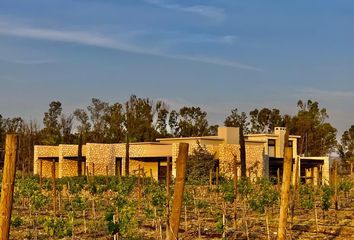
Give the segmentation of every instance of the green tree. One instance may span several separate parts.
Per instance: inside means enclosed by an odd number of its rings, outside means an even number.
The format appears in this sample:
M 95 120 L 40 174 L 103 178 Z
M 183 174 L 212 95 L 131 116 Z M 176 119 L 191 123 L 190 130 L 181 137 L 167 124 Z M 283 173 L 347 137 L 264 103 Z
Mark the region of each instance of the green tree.
M 125 139 L 125 133 L 124 126 L 123 124 L 125 119 L 124 114 L 124 110 L 122 104 L 118 103 L 114 103 L 113 105 L 108 106 L 105 110 L 104 116 L 105 124 L 105 142 L 112 143 L 116 143 L 123 142 Z
M 252 110 L 249 114 L 251 118 L 250 123 L 251 123 L 250 132 L 255 133 L 271 133 L 274 129 L 274 127 L 284 125 L 284 121 L 279 109 L 275 109 L 275 108 L 271 110 L 267 108 L 264 108 L 260 110 L 256 109 Z
M 350 125 L 352 126 L 347 130 L 344 132 L 338 145 L 338 152 L 341 158 L 344 163 L 354 163 L 354 125 Z
M 201 136 L 210 135 L 209 132 L 209 127 L 207 119 L 207 114 L 204 110 L 203 112 L 200 107 L 182 107 L 179 112 L 178 130 L 178 136 L 183 137 L 197 136 Z
M 169 112 L 166 105 L 163 101 L 158 101 L 156 104 L 157 119 L 156 122 L 156 129 L 159 134 L 159 137 L 166 137 L 168 136 L 167 125 L 167 120 Z
M 224 125 L 227 127 L 238 127 L 239 129 L 239 135 L 240 151 L 241 171 L 241 177 L 244 178 L 246 177 L 246 170 L 247 172 L 246 165 L 246 153 L 244 136 L 248 131 L 248 127 L 249 123 L 247 121 L 247 117 L 246 113 L 242 112 L 243 113 L 239 113 L 237 108 L 236 108 L 232 110 L 230 115 L 225 118 Z
M 92 98 L 92 102 L 91 103 L 87 108 L 90 114 L 90 118 L 92 123 L 92 139 L 90 139 L 94 142 L 100 143 L 104 142 L 104 134 L 105 122 L 104 115 L 108 107 L 108 103 L 104 102 L 99 99 L 95 98 Z
M 73 121 L 74 116 L 70 114 L 68 116 L 64 114 L 63 113 L 60 117 L 60 122 L 59 124 L 62 138 L 62 142 L 68 144 L 73 143 L 74 138 L 73 137 L 72 133 Z
M 299 99 L 298 104 L 298 114 L 292 118 L 290 126 L 290 134 L 301 135 L 301 140 L 299 148 L 299 153 L 304 154 L 308 156 L 318 156 L 325 155 L 333 151 L 337 145 L 336 139 L 336 135 L 337 131 L 331 124 L 326 122 L 328 118 L 327 109 L 319 107 L 319 103 L 309 100 L 305 103 Z
M 61 102 L 57 101 L 53 101 L 49 104 L 49 108 L 48 111 L 44 113 L 43 123 L 44 125 L 44 129 L 42 130 L 43 136 L 43 143 L 45 144 L 52 145 L 60 143 L 61 139 L 60 129 L 59 118 L 62 112 L 62 106 Z

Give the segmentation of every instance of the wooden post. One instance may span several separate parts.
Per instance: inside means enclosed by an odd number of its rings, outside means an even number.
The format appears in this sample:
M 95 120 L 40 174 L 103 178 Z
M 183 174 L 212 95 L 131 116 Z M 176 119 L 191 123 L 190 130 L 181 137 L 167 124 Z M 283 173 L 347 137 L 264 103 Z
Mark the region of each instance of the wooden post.
M 280 213 L 279 217 L 278 234 L 278 240 L 285 240 L 286 238 L 286 229 L 288 213 L 289 194 L 291 178 L 292 156 L 292 148 L 290 147 L 285 147 L 284 150 L 284 154 L 283 175 L 281 193 Z
M 82 176 L 82 133 L 80 133 L 78 145 L 78 153 L 77 166 L 77 170 L 78 176 Z
M 174 195 L 173 200 L 172 211 L 170 219 L 171 229 L 170 234 L 167 239 L 176 240 L 178 239 L 178 234 L 180 222 L 180 214 L 181 216 L 183 197 L 185 180 L 186 170 L 186 164 L 188 156 L 188 152 L 189 144 L 187 143 L 180 143 L 179 146 L 179 152 L 176 164 L 176 179 Z
M 95 174 L 95 165 L 96 164 L 92 163 L 92 175 L 94 178 Z
M 89 182 L 89 166 L 86 166 L 86 174 L 87 182 Z
M 40 175 L 39 173 L 40 177 L 40 187 L 42 190 L 42 182 L 43 168 L 43 160 L 39 160 L 40 162 Z
M 236 232 L 237 226 L 237 191 L 238 191 L 237 187 L 238 175 L 237 162 L 237 158 L 235 155 L 234 160 L 234 175 L 233 173 L 234 177 L 234 191 L 235 195 L 234 202 L 234 226 Z
M 213 181 L 212 183 L 213 179 L 213 171 L 214 170 L 210 169 L 209 180 L 209 187 L 211 191 L 213 188 Z
M 294 189 L 292 198 L 291 209 L 291 223 L 293 223 L 294 214 L 295 208 L 295 204 L 298 197 L 299 179 L 299 171 L 300 159 L 298 156 L 295 161 L 295 173 L 293 174 L 294 178 Z
M 6 137 L 5 155 L 3 172 L 2 187 L 0 203 L 0 236 L 1 240 L 8 240 L 9 238 L 11 218 L 12 213 L 13 199 L 14 186 L 15 182 L 16 170 L 16 163 L 18 155 L 18 149 L 19 139 L 16 134 L 7 134 Z
M 337 210 L 339 209 L 338 198 L 338 161 L 335 161 L 334 164 L 334 177 L 333 177 L 334 182 L 334 186 L 335 194 L 334 192 L 335 204 L 335 209 Z
M 219 181 L 219 165 L 216 169 L 216 189 L 218 189 Z
M 170 224 L 169 220 L 170 214 L 170 174 L 170 157 L 167 157 L 166 159 L 167 163 L 166 180 L 166 219 L 166 236 L 170 236 Z
M 56 215 L 56 174 L 55 163 L 55 159 L 53 159 L 52 164 L 52 179 L 53 183 L 52 181 L 53 199 L 53 213 L 55 217 Z
M 280 170 L 278 167 L 277 172 L 277 189 L 279 193 L 281 189 L 280 185 L 281 187 L 280 176 Z

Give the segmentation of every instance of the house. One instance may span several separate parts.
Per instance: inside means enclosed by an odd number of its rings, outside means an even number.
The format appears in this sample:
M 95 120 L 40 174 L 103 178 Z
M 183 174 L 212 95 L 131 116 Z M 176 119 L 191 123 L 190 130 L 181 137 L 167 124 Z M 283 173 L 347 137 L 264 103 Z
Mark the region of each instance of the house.
M 218 159 L 220 172 L 226 175 L 231 175 L 234 164 L 234 159 L 240 160 L 239 129 L 231 127 L 219 127 L 217 136 L 188 137 L 174 138 L 163 138 L 159 139 L 155 142 L 144 142 L 130 143 L 129 150 L 129 169 L 131 175 L 143 169 L 145 174 L 156 179 L 164 179 L 167 171 L 167 158 L 171 159 L 171 165 L 172 175 L 176 177 L 176 169 L 175 165 L 178 154 L 179 146 L 181 142 L 189 143 L 189 155 L 200 145 L 203 146 Z M 82 148 L 83 164 L 84 174 L 107 175 L 116 175 L 120 174 L 124 175 L 126 151 L 126 143 L 111 144 L 91 143 L 86 143 Z M 61 144 L 57 146 L 50 146 L 36 145 L 34 148 L 34 173 L 39 175 L 41 171 L 43 177 L 52 177 L 51 168 L 55 163 L 56 177 L 77 176 L 78 145 Z M 255 176 L 261 176 L 266 173 L 263 142 L 255 140 L 246 140 L 246 155 L 250 168 L 247 174 Z
M 302 137 L 295 135 L 289 135 L 287 146 L 292 148 L 293 164 L 292 168 L 295 175 L 295 163 L 299 162 L 299 174 L 301 182 L 310 182 L 317 185 L 328 183 L 329 179 L 329 156 L 319 157 L 308 157 L 300 156 L 297 151 L 298 147 L 298 140 Z M 245 136 L 245 139 L 250 140 L 254 140 L 263 141 L 264 143 L 265 156 L 267 165 L 266 168 L 269 171 L 265 174 L 271 177 L 277 177 L 278 171 L 281 177 L 282 176 L 283 170 L 283 158 L 284 154 L 286 127 L 275 127 L 273 133 L 269 134 L 249 134 Z M 293 181 L 295 179 L 293 174 Z
M 180 142 L 189 143 L 189 154 L 192 154 L 195 149 L 200 145 L 206 148 L 209 152 L 213 154 L 218 161 L 218 165 L 221 174 L 231 177 L 233 174 L 235 160 L 239 162 L 240 158 L 239 129 L 232 127 L 219 127 L 217 136 L 186 137 L 174 138 L 161 138 L 154 142 L 138 142 L 129 144 L 129 168 L 130 174 L 134 174 L 144 172 L 145 176 L 150 176 L 158 180 L 166 179 L 167 165 L 167 159 L 171 159 L 171 168 L 172 176 L 176 177 L 176 163 Z M 250 134 L 245 136 L 247 175 L 252 178 L 264 176 L 277 176 L 278 171 L 282 174 L 285 132 L 286 128 L 276 127 L 273 134 Z M 124 171 L 126 162 L 126 143 L 111 144 L 91 143 L 86 143 L 82 148 L 83 163 L 82 164 L 83 174 L 96 175 L 124 175 Z M 52 177 L 51 168 L 55 163 L 56 177 L 77 176 L 78 172 L 77 162 L 78 158 L 78 145 L 61 144 L 57 146 L 48 146 L 38 145 L 34 147 L 34 173 L 39 175 L 41 171 L 43 177 Z M 296 136 L 290 135 L 288 144 L 293 150 L 293 161 L 295 167 L 295 160 L 299 158 L 301 169 L 299 173 L 303 180 L 308 181 L 313 181 L 314 184 L 318 184 L 328 178 L 329 171 L 328 158 L 307 158 L 298 156 L 297 151 L 297 143 L 300 136 Z M 238 174 L 240 177 L 240 168 Z

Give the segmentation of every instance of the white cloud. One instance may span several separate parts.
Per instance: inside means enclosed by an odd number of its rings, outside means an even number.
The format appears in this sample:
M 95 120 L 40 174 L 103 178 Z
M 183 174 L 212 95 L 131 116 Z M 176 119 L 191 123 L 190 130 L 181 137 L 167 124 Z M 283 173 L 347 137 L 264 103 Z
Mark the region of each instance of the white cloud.
M 166 3 L 165 1 L 161 0 L 145 0 L 146 2 L 157 6 L 162 8 L 191 13 L 206 17 L 217 22 L 222 22 L 225 18 L 225 16 L 224 9 L 215 7 L 213 6 L 201 5 L 183 6 L 178 4 Z
M 254 71 L 261 71 L 259 68 L 245 64 L 220 58 L 200 56 L 195 56 L 172 54 L 160 50 L 147 47 L 142 47 L 127 43 L 123 40 L 118 38 L 111 38 L 100 34 L 87 32 L 77 31 L 58 30 L 43 28 L 38 28 L 0 23 L 0 35 L 13 36 L 17 37 L 63 42 L 99 47 L 117 50 L 131 53 L 162 57 L 174 59 L 184 60 L 230 67 Z

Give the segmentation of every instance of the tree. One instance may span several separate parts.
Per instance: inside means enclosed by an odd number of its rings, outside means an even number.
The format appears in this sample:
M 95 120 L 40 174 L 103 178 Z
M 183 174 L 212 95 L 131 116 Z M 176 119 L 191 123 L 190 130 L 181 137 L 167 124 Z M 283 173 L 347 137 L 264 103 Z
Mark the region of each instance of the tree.
M 159 134 L 159 137 L 166 137 L 168 136 L 167 125 L 167 120 L 169 112 L 166 105 L 163 101 L 158 101 L 156 104 L 157 119 L 156 122 L 156 129 Z
M 92 122 L 92 128 L 93 126 L 92 133 L 92 140 L 93 142 L 102 143 L 104 140 L 104 134 L 105 122 L 104 115 L 107 110 L 108 106 L 108 103 L 104 102 L 99 99 L 95 98 L 92 98 L 92 102 L 91 103 L 87 108 L 90 113 L 90 118 Z
M 123 142 L 125 138 L 124 126 L 123 124 L 125 119 L 124 114 L 124 110 L 122 104 L 118 103 L 115 103 L 115 104 L 108 106 L 105 110 L 104 116 L 103 116 L 105 123 L 105 140 L 103 141 L 110 143 L 116 143 Z
M 248 132 L 248 127 L 249 123 L 247 121 L 247 117 L 246 113 L 242 112 L 241 114 L 239 113 L 237 108 L 236 108 L 232 110 L 230 115 L 225 118 L 224 125 L 227 127 L 238 127 L 240 132 L 239 133 L 240 151 L 241 171 L 241 177 L 244 178 L 246 177 L 246 170 L 247 172 L 246 165 L 246 154 L 245 145 L 244 134 Z
M 156 135 L 156 131 L 153 126 L 153 120 L 155 112 L 152 101 L 148 98 L 139 98 L 133 94 L 125 105 L 125 117 L 124 128 L 128 131 L 129 135 L 129 140 L 133 142 L 137 142 L 152 141 L 154 140 Z
M 344 163 L 354 163 L 354 125 L 351 125 L 351 127 L 343 133 L 339 144 L 338 145 L 338 152 L 341 158 Z
M 299 100 L 297 105 L 299 109 L 297 115 L 292 118 L 290 125 L 290 134 L 301 135 L 301 142 L 299 148 L 299 153 L 304 154 L 310 156 L 318 156 L 325 155 L 333 151 L 337 144 L 336 139 L 336 135 L 337 131 L 330 123 L 325 122 L 328 117 L 327 112 L 325 108 L 319 108 L 319 103 L 308 100 L 305 104 L 303 101 Z
M 271 133 L 274 129 L 274 127 L 283 125 L 284 123 L 283 118 L 280 113 L 279 109 L 273 109 L 271 110 L 267 108 L 260 109 L 262 110 L 254 109 L 254 110 L 250 112 L 251 122 L 250 120 L 251 124 L 250 132 L 255 133 Z
M 62 142 L 68 144 L 73 142 L 72 130 L 73 124 L 73 120 L 74 116 L 70 114 L 71 115 L 66 116 L 65 114 L 62 114 L 60 118 L 60 125 L 59 123 L 62 138 Z
M 57 101 L 53 101 L 49 104 L 49 108 L 47 113 L 45 111 L 43 120 L 44 128 L 42 131 L 43 135 L 43 143 L 45 144 L 52 145 L 57 144 L 60 142 L 61 138 L 60 129 L 59 118 L 62 112 L 62 106 L 61 102 Z
M 84 142 L 85 140 L 87 141 L 88 136 L 90 132 L 91 126 L 90 121 L 89 123 L 89 118 L 85 110 L 81 109 L 76 109 L 73 114 L 78 122 L 79 122 L 79 125 L 77 127 L 78 132 L 84 136 Z

